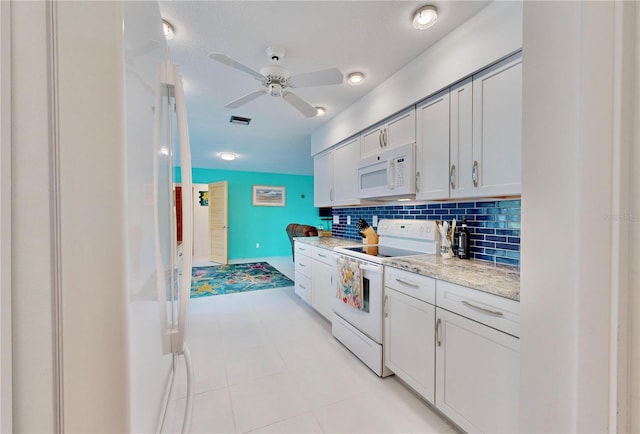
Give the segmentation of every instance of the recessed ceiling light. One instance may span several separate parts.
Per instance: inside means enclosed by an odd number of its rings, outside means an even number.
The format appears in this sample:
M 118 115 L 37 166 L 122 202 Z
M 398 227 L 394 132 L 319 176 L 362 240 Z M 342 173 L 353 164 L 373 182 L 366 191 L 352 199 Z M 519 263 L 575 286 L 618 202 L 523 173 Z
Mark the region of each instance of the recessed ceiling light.
M 174 29 L 173 25 L 169 22 L 167 20 L 163 19 L 162 21 L 163 25 L 163 29 L 166 40 L 172 40 L 174 37 Z
M 437 20 L 438 16 L 436 7 L 431 5 L 427 5 L 419 9 L 415 12 L 413 20 L 413 24 L 414 28 L 421 30 L 426 29 L 434 25 Z
M 347 77 L 347 82 L 351 85 L 358 85 L 362 83 L 364 79 L 364 73 L 360 72 L 351 72 Z
M 322 116 L 326 113 L 326 109 L 325 108 L 320 106 L 316 106 L 315 108 L 317 112 L 316 115 L 317 116 Z
M 217 155 L 222 159 L 228 161 L 232 161 L 236 159 L 237 158 L 237 154 L 232 153 L 228 152 L 222 152 Z

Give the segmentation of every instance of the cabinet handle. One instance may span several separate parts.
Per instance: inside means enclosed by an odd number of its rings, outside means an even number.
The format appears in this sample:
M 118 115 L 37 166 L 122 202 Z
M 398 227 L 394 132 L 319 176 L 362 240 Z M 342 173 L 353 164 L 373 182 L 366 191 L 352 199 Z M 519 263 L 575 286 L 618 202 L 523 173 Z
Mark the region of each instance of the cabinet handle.
M 306 290 L 306 286 L 305 286 L 301 284 L 298 286 L 302 289 Z
M 387 318 L 388 316 L 388 309 L 387 311 L 388 303 L 388 296 L 385 296 L 384 301 L 384 305 L 383 309 L 384 313 L 384 317 Z
M 438 318 L 436 324 L 435 333 L 435 337 L 438 348 L 439 347 L 441 346 L 440 332 L 441 320 L 442 319 Z
M 452 164 L 450 170 L 450 185 L 452 189 L 454 189 L 456 188 L 455 179 L 455 173 L 456 167 L 455 169 L 455 164 Z
M 502 317 L 504 316 L 503 312 L 490 310 L 473 304 L 464 300 L 460 302 L 462 303 L 462 304 L 468 307 L 487 314 L 498 317 Z
M 474 187 L 478 187 L 478 162 L 476 161 L 474 161 L 472 169 L 472 178 L 474 186 Z
M 416 173 L 416 180 L 415 184 L 416 192 L 420 192 L 420 173 L 418 170 Z
M 328 257 L 327 256 L 323 254 L 319 253 L 318 256 L 324 258 Z
M 418 284 L 414 284 L 403 280 L 398 278 L 394 278 L 397 282 L 409 287 L 413 288 L 417 288 L 416 289 L 420 287 Z
M 381 149 L 384 146 L 383 141 L 383 129 L 380 129 L 379 134 L 379 145 Z
M 304 264 L 300 263 L 298 263 L 299 266 L 304 268 L 305 267 L 306 267 Z
M 383 142 L 385 147 L 388 146 L 388 132 L 386 127 L 383 131 Z
M 330 191 L 330 201 L 333 202 L 334 198 L 333 200 L 334 195 L 333 188 L 331 188 Z

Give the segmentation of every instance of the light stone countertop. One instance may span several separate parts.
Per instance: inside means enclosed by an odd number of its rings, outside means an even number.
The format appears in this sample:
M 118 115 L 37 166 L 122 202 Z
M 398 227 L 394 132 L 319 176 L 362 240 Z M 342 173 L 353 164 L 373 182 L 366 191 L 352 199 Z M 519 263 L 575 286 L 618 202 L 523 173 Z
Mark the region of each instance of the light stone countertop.
M 404 270 L 426 276 L 475 289 L 518 301 L 520 300 L 520 272 L 518 267 L 502 265 L 495 265 L 486 261 L 468 260 L 462 260 L 457 258 L 445 259 L 438 255 L 425 254 L 407 257 L 389 258 L 383 259 L 382 263 L 387 266 Z M 354 240 L 329 237 L 299 237 L 294 240 L 314 246 L 330 249 L 340 246 L 348 246 L 361 244 Z

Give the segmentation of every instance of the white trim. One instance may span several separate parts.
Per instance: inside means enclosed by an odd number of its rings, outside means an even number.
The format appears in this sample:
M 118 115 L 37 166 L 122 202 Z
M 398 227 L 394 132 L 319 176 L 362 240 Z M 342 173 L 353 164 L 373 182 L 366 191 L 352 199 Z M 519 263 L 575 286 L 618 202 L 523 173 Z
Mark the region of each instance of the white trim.
M 0 432 L 5 433 L 13 432 L 12 413 L 12 344 L 11 313 L 11 167 L 11 22 L 10 18 L 11 2 L 0 2 L 0 131 Z

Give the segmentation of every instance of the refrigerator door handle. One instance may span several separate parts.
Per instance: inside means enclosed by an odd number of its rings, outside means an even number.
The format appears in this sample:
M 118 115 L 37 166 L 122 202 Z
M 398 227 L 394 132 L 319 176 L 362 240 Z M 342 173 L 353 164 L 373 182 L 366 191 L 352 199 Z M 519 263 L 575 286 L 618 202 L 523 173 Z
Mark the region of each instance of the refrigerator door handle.
M 173 73 L 174 91 L 178 132 L 180 144 L 181 182 L 182 190 L 182 226 L 183 234 L 182 249 L 183 253 L 181 282 L 178 296 L 180 305 L 179 309 L 177 329 L 177 335 L 173 337 L 172 351 L 179 353 L 183 352 L 184 339 L 191 287 L 192 271 L 193 229 L 192 182 L 190 146 L 183 85 L 177 65 L 171 64 L 170 67 Z

